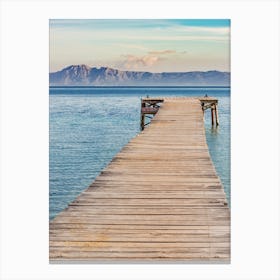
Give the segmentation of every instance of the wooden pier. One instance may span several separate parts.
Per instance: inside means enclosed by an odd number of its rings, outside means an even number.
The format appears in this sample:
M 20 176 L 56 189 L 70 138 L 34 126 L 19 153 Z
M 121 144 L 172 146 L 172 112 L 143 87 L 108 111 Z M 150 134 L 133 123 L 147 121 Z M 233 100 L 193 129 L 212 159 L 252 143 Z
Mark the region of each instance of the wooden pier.
M 164 102 L 164 98 L 145 98 L 141 99 L 141 115 L 140 124 L 141 130 L 144 130 L 144 127 L 150 123 L 145 123 L 145 118 L 148 117 L 152 119 L 153 118 L 149 115 L 155 115 L 158 111 L 160 107 L 160 104 Z M 211 121 L 212 125 L 216 125 L 217 126 L 219 125 L 218 110 L 218 99 L 211 97 L 204 97 L 200 98 L 196 98 L 200 101 L 203 114 L 207 109 L 211 109 Z
M 216 114 L 216 124 L 218 124 L 217 105 L 217 99 L 206 98 L 174 98 L 142 99 L 141 121 L 146 114 L 156 114 L 149 125 L 120 151 L 89 187 L 76 198 L 69 206 L 50 222 L 49 241 L 49 256 L 51 262 L 72 261 L 102 261 L 149 262 L 164 261 L 173 262 L 178 261 L 189 262 L 230 262 L 230 213 L 223 187 L 214 167 L 210 157 L 205 137 L 203 111 L 208 108 L 213 109 L 212 117 L 213 123 Z M 141 122 L 142 129 L 146 125 Z

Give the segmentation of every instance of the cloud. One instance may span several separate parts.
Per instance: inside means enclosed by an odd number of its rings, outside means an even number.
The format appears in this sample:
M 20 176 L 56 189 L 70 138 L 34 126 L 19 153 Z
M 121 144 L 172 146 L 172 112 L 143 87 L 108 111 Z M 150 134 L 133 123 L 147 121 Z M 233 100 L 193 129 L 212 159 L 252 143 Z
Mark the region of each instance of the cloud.
M 162 50 L 160 51 L 152 51 L 148 52 L 148 54 L 153 55 L 159 55 L 172 54 L 177 52 L 174 50 Z
M 149 54 L 144 56 L 126 55 L 125 58 L 126 58 L 125 60 L 122 64 L 122 66 L 128 69 L 135 69 L 143 67 L 150 67 L 154 65 L 159 62 L 160 58 L 159 56 Z
M 125 55 L 125 60 L 122 64 L 122 66 L 128 69 L 134 69 L 146 67 L 150 67 L 156 64 L 161 60 L 165 60 L 164 56 L 167 55 L 171 54 L 175 54 L 177 52 L 174 50 L 169 50 L 171 49 L 167 50 L 156 50 L 147 52 L 146 55 L 140 56 L 129 54 L 130 55 Z

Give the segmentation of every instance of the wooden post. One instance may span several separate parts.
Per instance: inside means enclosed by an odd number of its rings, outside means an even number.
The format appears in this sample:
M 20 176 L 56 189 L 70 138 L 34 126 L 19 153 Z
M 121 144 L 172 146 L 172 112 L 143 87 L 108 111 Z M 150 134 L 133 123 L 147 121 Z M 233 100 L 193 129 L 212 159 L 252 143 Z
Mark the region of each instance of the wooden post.
M 143 102 L 142 98 L 141 101 L 141 118 L 140 123 L 141 121 L 140 127 L 142 132 L 144 130 L 145 122 L 145 115 L 146 114 L 142 113 L 142 108 L 146 106 L 145 102 Z
M 203 113 L 203 118 L 204 116 L 204 103 L 202 101 L 201 106 Z
M 212 105 L 211 107 L 211 119 L 212 127 L 214 124 L 214 109 Z
M 220 125 L 219 124 L 218 111 L 218 107 L 216 103 L 215 105 L 215 112 L 216 126 Z

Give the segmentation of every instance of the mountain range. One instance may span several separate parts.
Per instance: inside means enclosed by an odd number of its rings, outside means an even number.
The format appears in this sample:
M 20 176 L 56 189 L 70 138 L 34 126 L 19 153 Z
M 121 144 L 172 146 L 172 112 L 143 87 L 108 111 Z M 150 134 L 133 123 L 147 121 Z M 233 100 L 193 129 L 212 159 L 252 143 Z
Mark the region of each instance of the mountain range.
M 83 64 L 84 65 L 72 65 L 65 68 L 60 71 L 51 73 L 49 75 L 49 80 L 50 86 L 130 86 L 139 85 L 144 86 L 148 85 L 152 86 L 183 85 L 196 86 L 201 85 L 212 86 L 210 85 L 223 86 L 230 86 L 230 72 L 222 72 L 214 70 L 210 71 L 175 72 L 169 72 L 155 73 L 149 72 L 125 71 L 104 67 L 97 68 L 88 66 Z

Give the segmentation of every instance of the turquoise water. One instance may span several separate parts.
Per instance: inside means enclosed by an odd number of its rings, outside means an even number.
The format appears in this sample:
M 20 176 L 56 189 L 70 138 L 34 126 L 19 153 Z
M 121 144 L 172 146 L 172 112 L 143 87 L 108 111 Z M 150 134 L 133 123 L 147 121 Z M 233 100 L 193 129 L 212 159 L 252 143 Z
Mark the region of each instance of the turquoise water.
M 219 98 L 219 112 L 220 126 L 216 129 L 212 129 L 209 109 L 205 115 L 205 128 L 207 140 L 211 156 L 225 189 L 229 203 L 230 201 L 230 88 L 188 88 L 184 87 L 174 88 L 123 88 L 50 88 L 49 129 L 50 133 L 49 156 L 49 216 L 51 220 L 62 210 L 82 191 L 86 188 L 124 145 L 139 132 L 140 120 L 140 98 L 147 96 L 202 96 L 207 95 Z

